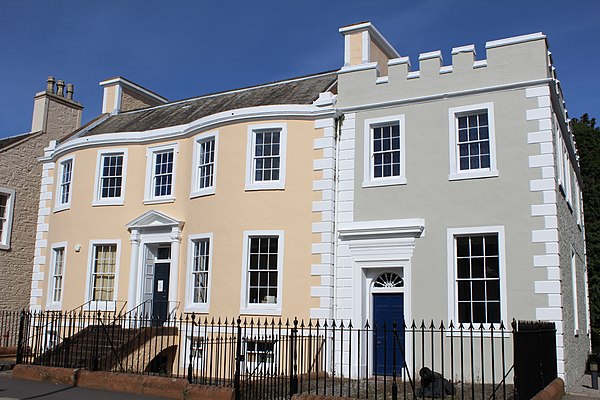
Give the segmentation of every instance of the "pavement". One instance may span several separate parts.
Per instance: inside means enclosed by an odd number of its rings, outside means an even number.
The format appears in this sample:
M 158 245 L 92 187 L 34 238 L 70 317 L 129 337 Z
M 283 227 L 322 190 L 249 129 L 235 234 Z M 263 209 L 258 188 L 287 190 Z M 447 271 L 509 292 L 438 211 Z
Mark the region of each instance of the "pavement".
M 82 399 L 91 400 L 99 400 L 103 399 L 118 400 L 167 400 L 166 398 L 154 397 L 124 393 L 111 392 L 80 388 L 67 385 L 32 381 L 19 379 L 12 377 L 12 371 L 2 371 L 0 374 L 0 400 L 27 400 L 31 399 L 54 400 L 78 400 Z
M 592 389 L 591 384 L 591 375 L 584 375 L 576 381 L 574 385 L 567 387 L 566 391 L 567 393 L 563 400 L 575 400 L 596 399 L 600 399 L 600 390 Z

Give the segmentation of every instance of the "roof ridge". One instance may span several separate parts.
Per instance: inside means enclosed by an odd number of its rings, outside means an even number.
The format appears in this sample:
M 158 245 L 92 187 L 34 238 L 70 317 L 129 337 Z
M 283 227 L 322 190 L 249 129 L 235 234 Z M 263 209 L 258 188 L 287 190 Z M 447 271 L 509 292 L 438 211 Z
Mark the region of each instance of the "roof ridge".
M 301 77 L 289 78 L 284 80 L 271 82 L 250 86 L 218 92 L 211 93 L 203 95 L 175 101 L 151 107 L 127 111 L 116 114 L 117 115 L 124 115 L 153 110 L 197 100 L 240 92 L 255 89 L 289 83 L 329 75 L 336 73 L 339 70 L 331 70 L 315 74 L 300 76 Z

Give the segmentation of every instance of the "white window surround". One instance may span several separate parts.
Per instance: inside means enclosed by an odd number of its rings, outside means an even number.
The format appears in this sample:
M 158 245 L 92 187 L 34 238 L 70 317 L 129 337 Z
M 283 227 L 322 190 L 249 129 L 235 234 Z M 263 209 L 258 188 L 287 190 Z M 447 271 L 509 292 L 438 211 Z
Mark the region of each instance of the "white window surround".
M 98 310 L 115 311 L 116 302 L 118 298 L 119 276 L 121 249 L 121 239 L 103 239 L 101 240 L 90 240 L 88 251 L 88 261 L 85 292 L 85 303 L 89 303 L 89 310 Z M 109 301 L 91 301 L 92 281 L 92 273 L 94 266 L 94 258 L 95 248 L 99 245 L 116 245 L 117 249 L 116 257 L 113 299 Z
M 213 233 L 203 233 L 201 234 L 188 235 L 188 253 L 186 282 L 185 303 L 185 312 L 196 312 L 205 313 L 209 312 L 210 304 L 210 298 L 212 281 L 212 277 L 213 243 Z M 209 245 L 209 251 L 208 255 L 209 259 L 208 268 L 208 280 L 207 293 L 206 297 L 207 299 L 206 303 L 193 303 L 193 297 L 194 283 L 192 277 L 194 258 L 194 249 L 195 245 L 194 242 L 203 239 L 208 239 Z
M 10 249 L 10 243 L 14 211 L 15 197 L 15 190 L 7 188 L 0 187 L 0 194 L 7 196 L 7 199 L 3 217 L 2 218 L 4 221 L 2 228 L 0 232 L 0 250 L 6 250 Z
M 75 156 L 71 156 L 64 159 L 59 162 L 58 174 L 56 178 L 55 205 L 54 212 L 70 209 L 72 196 L 73 196 L 73 182 L 75 163 Z M 68 200 L 69 201 L 63 202 L 63 193 L 62 189 L 65 182 L 63 182 L 64 175 L 64 171 L 65 167 L 69 162 L 71 167 L 70 175 Z
M 389 116 L 377 118 L 366 119 L 364 122 L 364 139 L 363 143 L 364 153 L 364 162 L 363 166 L 364 172 L 362 187 L 368 187 L 406 184 L 405 139 L 405 115 L 401 115 Z M 399 176 L 385 177 L 375 178 L 373 167 L 373 129 L 380 126 L 391 125 L 396 123 L 399 125 L 400 139 L 400 172 Z
M 51 259 L 48 270 L 48 281 L 47 304 L 46 309 L 51 310 L 61 310 L 62 306 L 62 298 L 64 298 L 64 288 L 65 276 L 67 261 L 67 256 L 68 242 L 59 242 L 51 244 Z M 54 275 L 56 264 L 56 251 L 59 249 L 63 249 L 62 282 L 61 289 L 62 293 L 61 300 L 57 302 L 53 299 L 55 287 L 54 286 Z
M 178 150 L 178 143 L 171 143 L 171 144 L 149 147 L 147 149 L 146 157 L 147 161 L 146 170 L 146 182 L 144 200 L 144 204 L 152 204 L 174 202 L 175 200 L 177 158 Z M 171 194 L 162 196 L 154 196 L 154 180 L 155 154 L 168 151 L 173 150 L 172 180 L 171 183 Z
M 498 234 L 499 271 L 500 289 L 500 317 L 508 334 L 509 326 L 507 316 L 506 265 L 505 236 L 504 226 L 484 226 L 482 227 L 447 228 L 447 260 L 448 282 L 448 323 L 453 322 L 455 327 L 459 327 L 458 318 L 458 298 L 457 281 L 456 252 L 455 239 L 458 236 L 473 235 Z M 489 330 L 491 323 L 483 323 L 484 329 Z M 499 328 L 500 323 L 494 323 L 494 329 Z M 479 323 L 472 323 L 477 328 L 479 328 Z M 479 334 L 474 331 L 473 335 Z
M 92 203 L 92 206 L 100 206 L 123 205 L 124 203 L 127 174 L 127 168 L 128 148 L 115 148 L 113 149 L 102 149 L 97 151 L 97 159 L 95 175 L 94 195 Z M 121 191 L 121 196 L 112 198 L 100 198 L 100 189 L 102 172 L 101 172 L 103 156 L 112 155 L 116 155 L 121 153 L 123 157 Z
M 284 238 L 284 230 L 251 230 L 243 232 L 243 252 L 242 269 L 240 314 L 263 315 L 281 315 L 283 294 L 283 286 Z M 277 303 L 253 304 L 248 302 L 248 283 L 249 263 L 250 259 L 249 254 L 250 248 L 249 243 L 251 238 L 263 237 L 272 236 L 278 237 L 278 247 L 277 262 L 278 270 Z
M 265 124 L 249 125 L 247 129 L 247 148 L 246 173 L 245 190 L 249 191 L 256 190 L 285 190 L 286 165 L 287 131 L 287 123 L 269 123 Z M 279 180 L 255 181 L 254 177 L 255 139 L 255 132 L 262 131 L 280 131 L 280 147 L 279 158 L 280 162 L 279 171 Z
M 450 169 L 449 180 L 456 180 L 495 177 L 499 175 L 496 163 L 495 123 L 494 114 L 494 103 L 490 102 L 450 108 L 448 112 L 449 122 L 449 153 Z M 459 168 L 458 137 L 458 130 L 457 117 L 467 115 L 486 110 L 488 118 L 489 145 L 490 155 L 490 168 L 473 169 L 462 171 Z
M 192 175 L 190 198 L 191 198 L 215 194 L 216 188 L 218 157 L 218 145 L 219 135 L 218 131 L 211 131 L 195 136 L 194 141 Z M 200 147 L 202 143 L 210 140 L 214 140 L 214 154 L 213 169 L 212 186 L 203 188 L 199 188 L 199 167 Z
M 571 270 L 572 290 L 573 312 L 574 336 L 579 336 L 579 323 L 578 300 L 577 272 L 576 253 L 571 245 Z
M 569 157 L 568 153 L 563 143 L 563 152 L 562 157 L 564 178 L 562 188 L 566 200 L 570 208 L 572 209 L 572 192 L 571 175 L 571 171 Z
M 575 206 L 576 220 L 577 224 L 581 229 L 582 217 L 582 196 L 580 187 L 576 176 L 575 175 L 574 202 Z

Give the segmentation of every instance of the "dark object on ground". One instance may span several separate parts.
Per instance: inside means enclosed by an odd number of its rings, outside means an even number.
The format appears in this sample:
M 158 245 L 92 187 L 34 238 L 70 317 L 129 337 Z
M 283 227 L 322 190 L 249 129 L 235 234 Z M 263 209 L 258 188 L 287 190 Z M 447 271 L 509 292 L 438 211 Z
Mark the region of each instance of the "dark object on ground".
M 435 397 L 440 398 L 445 395 L 450 395 L 454 394 L 454 388 L 453 384 L 439 373 L 431 371 L 427 366 L 420 369 L 419 374 L 421 378 L 420 382 L 421 386 L 417 391 L 416 395 L 421 398 L 426 397 Z

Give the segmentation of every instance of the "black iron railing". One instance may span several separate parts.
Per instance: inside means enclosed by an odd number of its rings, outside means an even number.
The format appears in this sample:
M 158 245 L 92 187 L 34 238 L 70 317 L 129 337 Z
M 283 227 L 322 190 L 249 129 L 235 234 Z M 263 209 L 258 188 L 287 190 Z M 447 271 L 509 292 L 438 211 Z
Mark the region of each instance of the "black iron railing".
M 18 343 L 19 321 L 20 323 L 21 312 L 19 311 L 4 310 L 0 310 L 0 347 L 16 347 Z
M 356 327 L 350 321 L 247 318 L 210 318 L 193 314 L 168 315 L 158 320 L 154 315 L 132 313 L 120 314 L 98 311 L 85 313 L 23 312 L 20 320 L 19 363 L 187 378 L 192 383 L 234 387 L 237 399 L 272 399 L 289 398 L 296 393 L 327 395 L 369 399 L 426 397 L 460 399 L 507 399 L 513 396 L 513 368 L 511 331 L 502 326 L 421 323 L 381 325 L 366 323 Z

